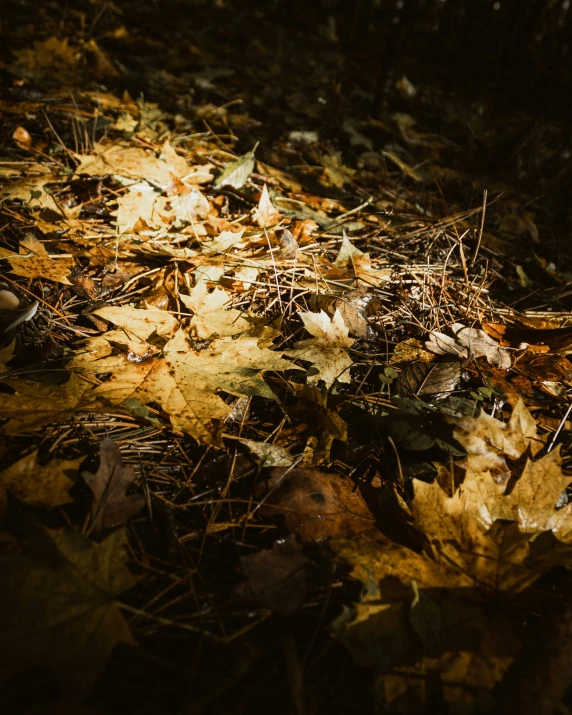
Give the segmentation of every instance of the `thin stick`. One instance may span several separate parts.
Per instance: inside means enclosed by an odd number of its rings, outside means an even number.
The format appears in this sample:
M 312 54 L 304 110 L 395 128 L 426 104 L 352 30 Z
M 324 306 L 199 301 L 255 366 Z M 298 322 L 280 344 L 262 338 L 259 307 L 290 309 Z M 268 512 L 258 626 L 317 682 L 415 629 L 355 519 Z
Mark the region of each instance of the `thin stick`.
M 478 236 L 477 243 L 473 257 L 471 262 L 471 266 L 473 266 L 477 258 L 479 251 L 483 234 L 486 212 L 488 191 L 486 188 L 483 193 L 483 203 L 481 215 L 481 219 Z

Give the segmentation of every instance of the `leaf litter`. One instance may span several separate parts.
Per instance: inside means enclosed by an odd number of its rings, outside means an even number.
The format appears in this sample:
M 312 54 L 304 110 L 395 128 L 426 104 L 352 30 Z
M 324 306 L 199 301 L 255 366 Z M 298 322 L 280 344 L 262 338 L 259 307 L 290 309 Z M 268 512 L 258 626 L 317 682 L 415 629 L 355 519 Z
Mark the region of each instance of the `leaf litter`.
M 2 676 L 9 687 L 40 667 L 72 698 L 85 700 L 122 674 L 113 657 L 120 652 L 139 668 L 146 656 L 177 673 L 181 706 L 222 708 L 241 689 L 254 699 L 262 680 L 297 703 L 316 697 L 327 711 L 325 689 L 314 688 L 308 658 L 321 648 L 315 667 L 340 676 L 350 666 L 339 645 L 372 673 L 371 697 L 383 712 L 423 712 L 431 708 L 436 689 L 446 712 L 493 712 L 496 689 L 528 642 L 530 615 L 548 610 L 570 581 L 570 386 L 567 233 L 548 222 L 564 172 L 553 152 L 543 165 L 542 128 L 531 135 L 519 114 L 506 121 L 466 104 L 467 130 L 459 128 L 457 107 L 430 85 L 417 89 L 406 76 L 397 81 L 379 118 L 341 92 L 334 110 L 320 94 L 331 69 L 327 52 L 314 62 L 316 79 L 303 70 L 314 51 L 307 43 L 287 55 L 297 70 L 283 73 L 286 113 L 279 123 L 270 90 L 262 99 L 252 78 L 208 31 L 190 42 L 197 73 L 172 50 L 165 19 L 153 50 L 138 32 L 139 10 L 123 19 L 109 6 L 110 34 L 79 42 L 73 12 L 58 25 L 40 8 L 43 39 L 23 34 L 3 63 L 7 85 L 0 111 L 10 144 L 0 165 L 2 218 L 0 295 L 1 437 Z M 482 174 L 481 147 L 507 146 L 517 137 L 520 170 L 507 190 L 507 174 Z M 268 89 L 276 84 L 271 64 L 260 55 L 255 66 Z M 165 712 L 142 678 L 133 679 L 158 712 Z M 223 675 L 214 687 L 208 676 L 215 661 Z M 290 618 L 286 637 L 273 613 Z M 248 49 L 255 56 L 264 46 L 264 36 Z M 236 653 L 240 670 L 221 656 Z M 270 641 L 283 643 L 279 662 Z

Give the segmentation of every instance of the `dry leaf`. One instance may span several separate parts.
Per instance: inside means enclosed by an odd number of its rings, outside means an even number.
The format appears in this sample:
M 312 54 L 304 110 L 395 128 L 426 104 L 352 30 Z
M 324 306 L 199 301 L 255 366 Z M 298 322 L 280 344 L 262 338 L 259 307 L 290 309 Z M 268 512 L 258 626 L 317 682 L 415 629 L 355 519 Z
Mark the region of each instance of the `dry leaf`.
M 254 169 L 255 163 L 255 147 L 253 151 L 248 152 L 240 157 L 235 161 L 227 164 L 224 170 L 215 181 L 213 185 L 216 189 L 225 186 L 230 186 L 236 189 L 241 189 L 248 180 Z
M 330 537 L 337 538 L 347 538 L 356 537 L 374 526 L 374 519 L 360 493 L 355 491 L 352 483 L 336 474 L 317 469 L 301 468 L 277 468 L 272 470 L 270 478 L 255 495 L 262 501 L 261 513 L 273 515 L 283 515 L 286 528 L 297 535 L 302 541 L 316 541 Z
M 317 373 L 308 375 L 308 384 L 314 384 L 322 379 L 329 388 L 337 378 L 342 382 L 350 382 L 349 368 L 353 363 L 346 350 L 353 345 L 354 340 L 348 337 L 348 330 L 338 309 L 332 319 L 322 310 L 320 313 L 304 312 L 299 313 L 306 329 L 313 337 L 296 343 L 294 348 L 283 352 L 292 358 L 310 362 L 315 366 Z
M 20 276 L 31 278 L 44 278 L 65 284 L 72 285 L 68 279 L 69 274 L 74 265 L 74 259 L 69 256 L 48 255 L 44 245 L 32 235 L 29 235 L 21 241 L 19 254 L 15 254 L 5 249 L 0 249 L 0 258 L 7 258 L 11 266 L 12 272 Z
M 70 477 L 76 473 L 84 457 L 71 460 L 52 459 L 47 465 L 40 465 L 37 460 L 38 454 L 36 450 L 0 472 L 0 517 L 3 513 L 6 505 L 8 492 L 21 501 L 34 506 L 52 507 L 57 506 L 73 501 L 68 492 L 74 483 Z
M 9 435 L 15 435 L 27 431 L 31 431 L 50 423 L 68 421 L 75 410 L 79 408 L 86 392 L 91 386 L 77 375 L 72 374 L 68 382 L 63 385 L 56 385 L 44 384 L 23 380 L 19 380 L 14 384 L 15 394 L 0 393 L 0 412 L 3 418 L 9 420 L 3 427 L 4 432 Z
M 280 222 L 281 218 L 280 213 L 273 205 L 269 195 L 267 185 L 265 184 L 261 194 L 257 209 L 253 212 L 253 217 L 260 227 L 265 227 L 272 226 Z
M 90 529 L 93 533 L 123 525 L 142 510 L 144 506 L 144 498 L 140 495 L 127 496 L 126 492 L 132 485 L 136 477 L 132 467 L 123 465 L 120 451 L 115 442 L 109 438 L 105 438 L 100 445 L 100 465 L 96 473 L 82 472 L 82 477 L 93 493 L 94 497 L 90 511 L 91 520 Z
M 455 337 L 451 337 L 437 331 L 431 331 L 429 340 L 425 344 L 428 350 L 436 354 L 455 354 L 463 358 L 471 356 L 476 358 L 484 356 L 490 364 L 501 369 L 509 369 L 512 363 L 510 351 L 502 347 L 486 333 L 482 330 L 466 327 L 459 323 L 454 323 L 451 327 Z
M 261 467 L 286 467 L 291 465 L 294 461 L 292 455 L 283 447 L 279 445 L 265 442 L 260 442 L 242 438 L 240 440 L 255 456 L 259 458 Z
M 134 643 L 130 630 L 115 599 L 135 584 L 137 579 L 127 570 L 126 536 L 123 530 L 117 531 L 100 543 L 89 541 L 78 532 L 67 530 L 53 530 L 27 525 L 26 538 L 18 552 L 0 555 L 0 568 L 2 575 L 0 582 L 0 681 L 31 667 L 44 667 L 55 673 L 66 691 L 87 695 L 95 683 L 115 645 L 120 642 Z
M 393 271 L 389 268 L 380 269 L 376 269 L 371 266 L 371 262 L 369 254 L 364 253 L 355 247 L 344 233 L 344 235 L 338 256 L 336 257 L 335 265 L 340 268 L 352 268 L 356 277 L 368 285 L 375 286 L 379 286 L 390 279 Z
M 342 188 L 344 184 L 352 182 L 356 171 L 347 166 L 342 163 L 340 153 L 336 152 L 322 157 L 322 161 L 329 183 L 335 187 Z
M 164 338 L 171 336 L 176 330 L 178 323 L 174 316 L 164 311 L 150 309 L 146 310 L 133 308 L 129 306 L 106 306 L 92 312 L 110 322 L 143 341 L 147 340 L 155 333 Z
M 192 331 L 197 337 L 204 339 L 233 336 L 247 331 L 253 327 L 254 320 L 240 310 L 224 308 L 230 302 L 231 297 L 226 291 L 219 287 L 215 287 L 214 291 L 208 292 L 204 279 L 194 287 L 189 296 L 181 294 L 180 299 L 194 314 L 190 324 Z
M 237 396 L 257 395 L 275 400 L 275 396 L 262 378 L 262 371 L 296 369 L 295 365 L 281 358 L 278 353 L 258 346 L 258 339 L 250 336 L 230 337 L 214 340 L 206 347 L 194 348 L 180 328 L 163 348 L 163 359 L 153 358 L 141 361 L 130 361 L 128 355 L 120 354 L 92 361 L 79 355 L 73 361 L 72 366 L 86 368 L 99 374 L 112 373 L 111 378 L 94 390 L 95 395 L 118 405 L 123 404 L 127 398 L 137 398 L 142 405 L 157 401 L 169 416 L 174 429 L 186 432 L 205 444 L 222 444 L 220 436 L 224 421 L 233 410 L 217 394 L 219 389 Z

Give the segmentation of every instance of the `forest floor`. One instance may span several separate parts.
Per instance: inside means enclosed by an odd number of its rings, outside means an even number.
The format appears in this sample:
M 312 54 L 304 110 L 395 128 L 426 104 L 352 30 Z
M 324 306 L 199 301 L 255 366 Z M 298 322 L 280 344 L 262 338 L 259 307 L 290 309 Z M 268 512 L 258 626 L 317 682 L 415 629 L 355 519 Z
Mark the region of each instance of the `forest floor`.
M 268 16 L 231 12 L 224 4 L 9 1 L 0 24 L 0 418 L 0 571 L 0 707 L 4 713 L 118 713 L 202 715 L 213 713 L 490 713 L 543 697 L 556 707 L 569 685 L 567 676 L 555 683 L 546 654 L 568 657 L 572 555 L 572 415 L 571 126 L 432 85 L 428 70 L 395 75 L 381 106 L 374 109 L 375 67 L 364 52 L 342 50 L 329 18 L 313 30 L 277 24 Z

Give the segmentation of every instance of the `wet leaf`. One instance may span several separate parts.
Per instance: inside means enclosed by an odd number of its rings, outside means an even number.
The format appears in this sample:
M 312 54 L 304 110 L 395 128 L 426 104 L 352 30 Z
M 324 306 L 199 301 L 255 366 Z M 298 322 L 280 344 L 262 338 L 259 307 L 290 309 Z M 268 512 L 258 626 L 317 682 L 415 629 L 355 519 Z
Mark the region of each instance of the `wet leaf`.
M 82 472 L 81 476 L 93 493 L 93 500 L 90 511 L 91 520 L 90 529 L 93 533 L 123 525 L 140 512 L 144 506 L 144 498 L 140 495 L 126 495 L 135 480 L 135 474 L 132 466 L 123 466 L 121 454 L 115 442 L 109 438 L 105 438 L 100 445 L 100 466 L 96 473 Z

